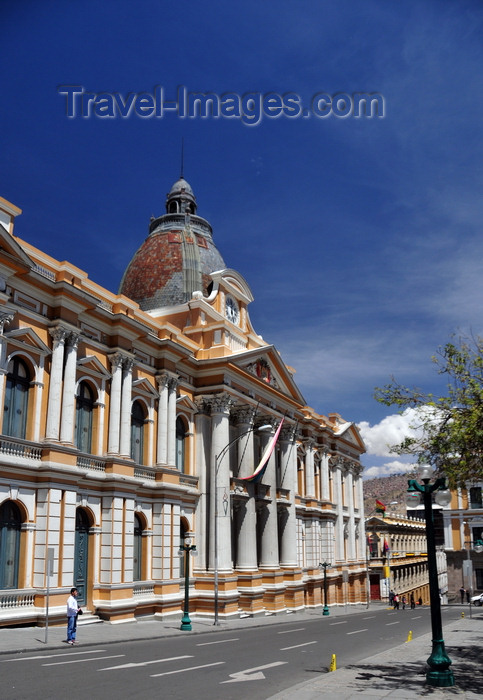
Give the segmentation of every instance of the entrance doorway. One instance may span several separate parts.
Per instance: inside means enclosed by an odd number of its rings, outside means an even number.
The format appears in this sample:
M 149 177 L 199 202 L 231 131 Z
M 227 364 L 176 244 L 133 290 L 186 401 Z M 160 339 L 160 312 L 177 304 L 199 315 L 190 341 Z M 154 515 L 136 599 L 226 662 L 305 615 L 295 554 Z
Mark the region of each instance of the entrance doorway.
M 77 507 L 76 516 L 75 546 L 74 557 L 74 585 L 78 590 L 78 602 L 79 606 L 86 605 L 87 599 L 88 554 L 90 521 L 85 510 Z

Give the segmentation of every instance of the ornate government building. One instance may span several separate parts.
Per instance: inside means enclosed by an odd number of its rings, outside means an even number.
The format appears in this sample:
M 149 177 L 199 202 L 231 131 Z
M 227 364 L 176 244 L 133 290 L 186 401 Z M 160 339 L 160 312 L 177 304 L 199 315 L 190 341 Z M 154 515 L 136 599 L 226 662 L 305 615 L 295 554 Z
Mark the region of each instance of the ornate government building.
M 190 560 L 189 595 L 191 616 L 231 616 L 281 613 L 324 604 L 321 562 L 332 564 L 327 573 L 329 606 L 366 601 L 365 539 L 360 455 L 365 449 L 356 427 L 336 413 L 320 415 L 306 405 L 290 369 L 273 346 L 266 343 L 252 328 L 247 307 L 254 300 L 248 283 L 236 270 L 227 268 L 213 240 L 211 225 L 197 214 L 197 202 L 187 181 L 182 176 L 167 195 L 166 213 L 150 221 L 148 235 L 128 265 L 116 295 L 98 285 L 72 263 L 57 261 L 14 235 L 14 222 L 21 209 L 0 198 L 0 609 L 0 625 L 44 623 L 49 593 L 49 619 L 65 621 L 65 601 L 73 584 L 80 590 L 80 601 L 91 614 L 115 622 L 151 614 L 163 619 L 182 612 L 185 586 L 182 545 L 188 535 L 198 554 Z M 249 480 L 282 421 L 278 439 L 259 480 Z

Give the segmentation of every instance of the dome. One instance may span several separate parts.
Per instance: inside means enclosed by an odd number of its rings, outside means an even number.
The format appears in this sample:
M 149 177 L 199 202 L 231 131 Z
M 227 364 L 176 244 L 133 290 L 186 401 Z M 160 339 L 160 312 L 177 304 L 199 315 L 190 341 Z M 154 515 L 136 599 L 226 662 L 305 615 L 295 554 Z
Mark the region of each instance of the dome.
M 166 205 L 166 214 L 151 220 L 149 228 L 149 235 L 136 252 L 127 267 L 118 292 L 137 302 L 143 310 L 148 311 L 185 303 L 190 300 L 194 291 L 201 291 L 204 296 L 208 295 L 212 272 L 226 268 L 222 257 L 213 242 L 211 226 L 206 220 L 193 214 L 196 210 L 196 200 L 190 185 L 182 177 L 175 182 L 167 196 Z

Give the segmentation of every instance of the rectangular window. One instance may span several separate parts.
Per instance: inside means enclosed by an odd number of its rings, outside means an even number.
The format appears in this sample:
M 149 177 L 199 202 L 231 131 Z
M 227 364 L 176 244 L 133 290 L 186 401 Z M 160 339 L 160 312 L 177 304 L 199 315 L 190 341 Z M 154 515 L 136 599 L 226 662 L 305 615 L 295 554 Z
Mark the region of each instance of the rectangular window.
M 470 500 L 470 509 L 478 509 L 482 508 L 482 491 L 481 487 L 471 487 L 469 492 Z
M 483 590 L 483 569 L 481 568 L 477 568 L 475 569 L 476 579 L 476 586 L 477 590 Z

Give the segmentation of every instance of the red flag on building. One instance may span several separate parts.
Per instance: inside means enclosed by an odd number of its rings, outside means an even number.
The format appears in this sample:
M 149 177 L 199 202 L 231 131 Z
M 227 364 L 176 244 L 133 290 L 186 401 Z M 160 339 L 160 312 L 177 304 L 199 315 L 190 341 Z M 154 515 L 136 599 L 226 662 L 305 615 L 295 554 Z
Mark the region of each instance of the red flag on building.
M 376 507 L 375 511 L 380 513 L 384 516 L 385 515 L 386 507 L 382 502 L 376 499 Z

